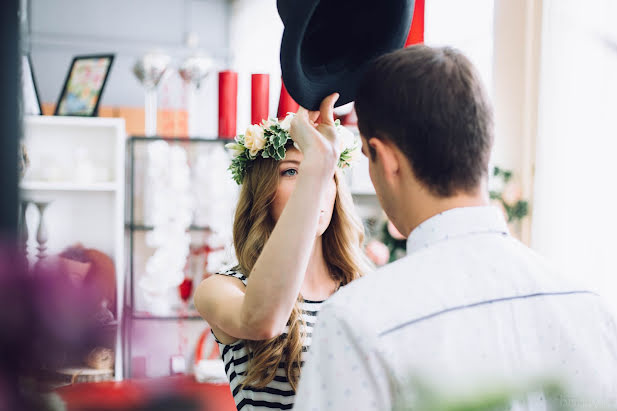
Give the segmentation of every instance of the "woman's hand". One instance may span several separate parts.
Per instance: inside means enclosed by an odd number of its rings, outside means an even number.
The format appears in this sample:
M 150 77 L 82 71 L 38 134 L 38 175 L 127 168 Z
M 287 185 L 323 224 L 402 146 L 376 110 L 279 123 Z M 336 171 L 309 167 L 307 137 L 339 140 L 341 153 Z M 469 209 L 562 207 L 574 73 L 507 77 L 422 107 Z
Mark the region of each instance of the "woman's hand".
M 327 175 L 332 174 L 338 162 L 340 152 L 334 120 L 334 105 L 339 97 L 339 93 L 333 93 L 324 99 L 321 104 L 319 111 L 309 111 L 301 106 L 290 124 L 290 135 L 292 139 L 298 146 L 304 157 L 302 164 L 303 168 L 314 168 L 322 171 Z
M 318 112 L 310 112 L 301 108 L 293 119 L 290 129 L 291 136 L 303 153 L 303 157 L 294 190 L 287 202 L 274 228 L 251 271 L 246 288 L 238 280 L 213 276 L 202 282 L 195 293 L 195 306 L 212 327 L 218 338 L 225 338 L 224 342 L 232 342 L 238 339 L 260 340 L 273 338 L 283 332 L 301 289 L 316 239 L 323 197 L 329 188 L 327 182 L 332 182 L 337 163 L 340 156 L 333 116 L 333 107 L 339 94 L 332 94 L 324 99 Z

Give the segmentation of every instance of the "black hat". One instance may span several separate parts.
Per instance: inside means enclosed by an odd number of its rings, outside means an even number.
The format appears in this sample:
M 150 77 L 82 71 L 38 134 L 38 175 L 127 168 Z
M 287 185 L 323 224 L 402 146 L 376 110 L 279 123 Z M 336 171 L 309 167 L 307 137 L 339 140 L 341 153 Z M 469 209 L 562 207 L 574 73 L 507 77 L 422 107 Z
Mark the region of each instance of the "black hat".
M 376 57 L 403 47 L 408 35 L 414 10 L 414 0 L 277 0 L 278 11 L 284 25 L 280 56 L 283 81 L 292 98 L 300 105 L 310 110 L 317 110 L 323 98 L 334 92 L 341 93 L 336 106 L 354 101 L 357 84 L 368 64 Z

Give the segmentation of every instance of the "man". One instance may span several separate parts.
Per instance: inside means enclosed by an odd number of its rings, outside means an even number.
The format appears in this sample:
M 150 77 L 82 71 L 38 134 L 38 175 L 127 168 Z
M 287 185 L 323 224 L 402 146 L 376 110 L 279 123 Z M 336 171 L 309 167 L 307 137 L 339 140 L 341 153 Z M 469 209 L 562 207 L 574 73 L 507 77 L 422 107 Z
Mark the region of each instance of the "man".
M 617 409 L 617 333 L 614 318 L 606 311 L 597 295 L 569 282 L 549 268 L 542 259 L 508 234 L 507 224 L 497 208 L 489 207 L 487 184 L 488 163 L 493 141 L 492 111 L 475 70 L 461 53 L 450 48 L 433 48 L 417 45 L 381 56 L 366 70 L 357 92 L 356 107 L 364 154 L 369 158 L 369 172 L 382 207 L 399 231 L 407 236 L 407 256 L 340 290 L 324 304 L 312 337 L 312 345 L 299 387 L 295 410 L 390 410 L 402 397 L 411 410 L 431 395 L 470 399 L 500 387 L 515 387 L 525 393 L 512 405 L 517 409 L 551 409 L 548 402 L 557 400 L 567 409 L 584 408 L 592 399 L 599 409 Z M 545 384 L 556 380 L 567 396 L 551 399 Z

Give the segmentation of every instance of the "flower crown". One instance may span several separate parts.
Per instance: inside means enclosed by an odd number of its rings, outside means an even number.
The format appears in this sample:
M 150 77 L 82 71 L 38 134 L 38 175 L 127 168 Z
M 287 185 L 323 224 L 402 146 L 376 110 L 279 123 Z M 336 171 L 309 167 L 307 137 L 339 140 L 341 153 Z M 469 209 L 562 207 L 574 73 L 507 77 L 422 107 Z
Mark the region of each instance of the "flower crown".
M 233 158 L 229 169 L 235 182 L 240 185 L 252 161 L 259 157 L 266 158 L 272 158 L 279 161 L 285 158 L 286 152 L 285 146 L 291 140 L 289 129 L 295 113 L 289 113 L 282 121 L 272 118 L 264 121 L 260 124 L 256 124 L 249 126 L 244 134 L 235 137 L 235 143 L 230 143 L 224 146 L 232 151 Z M 359 144 L 355 135 L 336 120 L 335 126 L 339 139 L 341 152 L 338 163 L 339 168 L 351 167 L 359 151 Z

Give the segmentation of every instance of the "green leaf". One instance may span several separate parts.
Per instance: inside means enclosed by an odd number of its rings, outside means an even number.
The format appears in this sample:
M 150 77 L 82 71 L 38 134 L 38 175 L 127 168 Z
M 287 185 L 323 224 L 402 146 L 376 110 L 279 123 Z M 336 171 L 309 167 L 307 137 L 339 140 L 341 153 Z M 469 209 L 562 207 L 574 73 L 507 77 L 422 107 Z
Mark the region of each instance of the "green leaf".
M 280 161 L 281 160 L 285 158 L 285 154 L 286 152 L 284 146 L 282 146 L 277 149 L 277 157 L 276 159 Z

